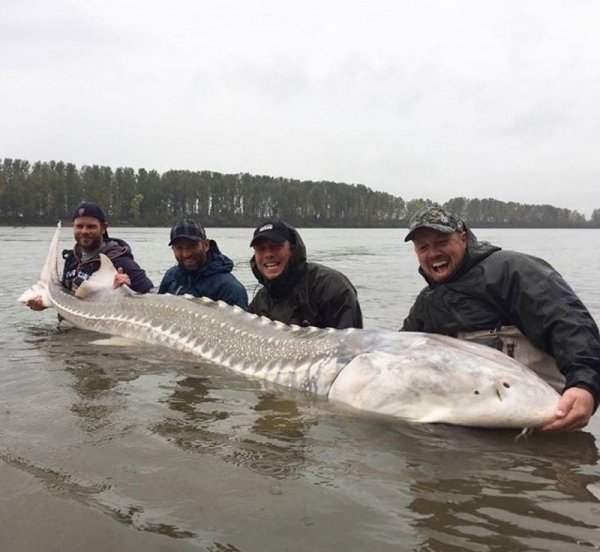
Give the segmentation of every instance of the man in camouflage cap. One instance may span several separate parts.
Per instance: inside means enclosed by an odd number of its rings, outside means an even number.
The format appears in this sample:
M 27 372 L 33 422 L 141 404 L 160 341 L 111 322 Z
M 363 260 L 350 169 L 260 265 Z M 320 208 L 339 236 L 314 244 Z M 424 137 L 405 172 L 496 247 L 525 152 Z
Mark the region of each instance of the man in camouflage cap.
M 562 394 L 554 420 L 545 426 L 545 430 L 572 430 L 587 425 L 600 400 L 600 336 L 597 325 L 584 305 L 560 275 L 544 260 L 479 241 L 461 218 L 437 205 L 422 208 L 412 217 L 405 241 L 412 240 L 419 264 L 419 271 L 428 284 L 418 296 L 403 324 L 402 330 L 444 334 L 492 346 L 515 358 L 535 371 Z
M 430 228 L 448 234 L 457 231 L 464 231 L 465 228 L 464 223 L 461 219 L 438 206 L 432 205 L 423 208 L 416 212 L 411 219 L 410 223 L 409 232 L 403 241 L 411 241 L 415 231 L 420 228 Z
M 467 249 L 467 234 L 464 222 L 460 218 L 438 206 L 432 205 L 423 208 L 413 215 L 410 222 L 409 231 L 404 240 L 405 242 L 413 240 L 421 271 L 426 280 L 434 282 L 440 282 L 450 277 L 462 263 L 465 257 Z M 433 246 L 444 252 L 444 255 L 429 256 L 429 252 Z

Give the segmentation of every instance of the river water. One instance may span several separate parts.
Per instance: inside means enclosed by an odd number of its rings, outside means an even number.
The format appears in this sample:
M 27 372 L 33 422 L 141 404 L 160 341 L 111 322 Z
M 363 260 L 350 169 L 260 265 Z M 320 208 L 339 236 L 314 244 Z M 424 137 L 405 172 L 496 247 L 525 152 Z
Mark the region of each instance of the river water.
M 516 441 L 516 432 L 406 423 L 345 412 L 326 402 L 270 387 L 192 357 L 149 345 L 109 347 L 92 343 L 99 335 L 76 330 L 58 332 L 54 312 L 33 313 L 14 300 L 38 278 L 53 228 L 1 228 L 0 301 L 0 551 L 209 551 L 213 552 L 461 550 L 600 550 L 600 467 L 596 440 L 600 434 L 598 415 L 584 431 L 559 435 L 537 434 Z M 310 258 L 346 272 L 358 289 L 367 328 L 398 328 L 422 284 L 410 245 L 403 243 L 404 230 L 302 229 Z M 600 321 L 598 230 L 493 230 L 476 231 L 479 237 L 507 248 L 537 254 L 554 264 Z M 118 229 L 113 234 L 129 241 L 137 257 L 156 284 L 173 261 L 168 243 L 168 229 Z M 236 273 L 252 295 L 256 286 L 248 267 L 250 229 L 209 229 L 209 234 L 236 263 Z M 68 227 L 62 233 L 65 248 L 73 241 Z

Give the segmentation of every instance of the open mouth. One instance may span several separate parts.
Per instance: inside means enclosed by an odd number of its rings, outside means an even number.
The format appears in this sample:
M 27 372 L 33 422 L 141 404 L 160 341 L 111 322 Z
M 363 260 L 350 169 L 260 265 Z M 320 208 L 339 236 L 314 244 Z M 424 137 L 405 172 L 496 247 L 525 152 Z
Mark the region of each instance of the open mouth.
M 448 261 L 436 261 L 438 262 L 431 263 L 431 266 L 433 273 L 437 274 L 442 273 L 446 271 L 449 265 Z

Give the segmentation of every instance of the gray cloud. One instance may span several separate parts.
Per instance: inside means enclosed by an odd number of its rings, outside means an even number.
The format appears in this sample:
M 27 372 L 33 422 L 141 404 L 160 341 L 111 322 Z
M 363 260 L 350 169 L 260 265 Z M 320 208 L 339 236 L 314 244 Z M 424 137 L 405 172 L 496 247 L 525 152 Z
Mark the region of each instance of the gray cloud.
M 600 119 L 600 4 L 590 1 L 410 1 L 308 0 L 299 4 L 273 0 L 174 1 L 81 2 L 55 0 L 7 2 L 0 25 L 0 118 L 3 124 L 0 156 L 165 169 L 176 168 L 240 172 L 360 183 L 407 198 L 424 197 L 442 201 L 454 196 L 487 197 L 531 203 L 548 203 L 589 213 L 599 206 L 597 148 Z

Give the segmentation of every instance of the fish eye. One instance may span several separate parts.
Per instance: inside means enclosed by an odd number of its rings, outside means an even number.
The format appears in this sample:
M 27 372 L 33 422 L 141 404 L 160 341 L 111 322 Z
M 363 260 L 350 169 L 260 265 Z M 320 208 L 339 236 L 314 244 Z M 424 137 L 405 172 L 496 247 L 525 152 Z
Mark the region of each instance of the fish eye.
M 503 382 L 503 386 L 506 388 L 510 388 L 510 384 L 506 382 Z
M 479 395 L 480 394 L 479 390 L 474 390 L 474 394 L 477 395 Z

